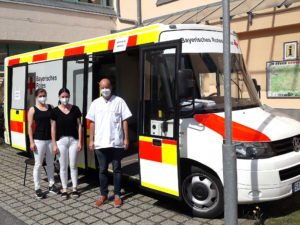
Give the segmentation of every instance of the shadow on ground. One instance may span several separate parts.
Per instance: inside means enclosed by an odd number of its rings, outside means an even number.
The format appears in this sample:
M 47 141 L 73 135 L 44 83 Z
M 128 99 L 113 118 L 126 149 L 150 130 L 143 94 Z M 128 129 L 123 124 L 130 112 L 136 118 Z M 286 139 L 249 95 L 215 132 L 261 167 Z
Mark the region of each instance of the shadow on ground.
M 275 201 L 256 204 L 246 205 L 239 205 L 239 215 L 242 217 L 256 220 L 256 225 L 273 224 L 278 224 L 282 225 L 291 224 L 300 224 L 300 193 L 295 193 L 295 194 L 286 198 L 279 200 Z M 265 222 L 268 221 L 268 223 Z

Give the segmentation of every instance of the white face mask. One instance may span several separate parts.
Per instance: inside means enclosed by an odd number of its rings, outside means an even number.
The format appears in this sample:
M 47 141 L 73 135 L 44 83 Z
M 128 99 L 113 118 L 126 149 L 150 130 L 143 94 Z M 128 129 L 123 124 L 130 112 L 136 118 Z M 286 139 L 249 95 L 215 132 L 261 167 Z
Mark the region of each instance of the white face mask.
M 37 100 L 37 102 L 41 104 L 45 104 L 47 99 L 46 97 L 38 97 Z
M 102 90 L 101 88 L 101 93 L 103 97 L 109 97 L 111 94 L 111 90 L 108 88 L 103 88 Z
M 66 105 L 69 103 L 69 98 L 60 98 L 60 100 L 61 104 Z

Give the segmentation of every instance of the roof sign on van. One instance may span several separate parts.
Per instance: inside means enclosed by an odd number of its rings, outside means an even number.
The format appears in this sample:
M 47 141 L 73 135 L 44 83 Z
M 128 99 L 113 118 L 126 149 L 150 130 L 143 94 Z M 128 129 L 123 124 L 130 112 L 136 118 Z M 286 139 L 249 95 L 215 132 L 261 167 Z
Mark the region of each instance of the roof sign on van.
M 182 38 L 182 53 L 223 53 L 223 33 L 219 31 L 197 30 L 180 30 L 176 31 L 172 30 L 172 32 L 162 32 L 160 37 L 160 41 L 165 41 L 177 39 Z M 241 50 L 240 50 L 237 37 L 235 35 L 231 35 L 231 53 L 237 54 L 241 54 Z
M 126 47 L 128 42 L 128 36 L 123 36 L 125 37 L 120 37 L 115 40 L 114 49 L 113 47 L 113 52 L 119 52 L 126 51 Z

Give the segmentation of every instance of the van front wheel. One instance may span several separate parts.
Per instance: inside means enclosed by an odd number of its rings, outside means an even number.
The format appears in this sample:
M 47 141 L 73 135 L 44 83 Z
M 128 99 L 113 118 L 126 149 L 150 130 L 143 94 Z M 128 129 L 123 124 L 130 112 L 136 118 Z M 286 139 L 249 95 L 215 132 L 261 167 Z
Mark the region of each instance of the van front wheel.
M 221 215 L 223 212 L 223 187 L 219 179 L 214 175 L 199 168 L 196 168 L 192 173 L 186 176 L 183 181 L 182 186 L 182 193 L 184 201 L 191 210 L 194 216 L 210 218 L 214 218 Z

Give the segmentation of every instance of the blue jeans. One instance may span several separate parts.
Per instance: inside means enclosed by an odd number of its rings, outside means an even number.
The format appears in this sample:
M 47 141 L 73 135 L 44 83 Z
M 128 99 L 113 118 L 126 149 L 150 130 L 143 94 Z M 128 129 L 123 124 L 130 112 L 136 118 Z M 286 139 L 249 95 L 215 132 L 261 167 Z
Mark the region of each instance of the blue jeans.
M 99 174 L 100 188 L 100 192 L 102 196 L 108 196 L 108 164 L 112 161 L 113 171 L 114 193 L 114 194 L 120 196 L 121 186 L 121 162 L 122 154 L 124 149 L 122 148 L 103 148 L 101 149 L 97 149 L 95 150 L 99 166 Z

